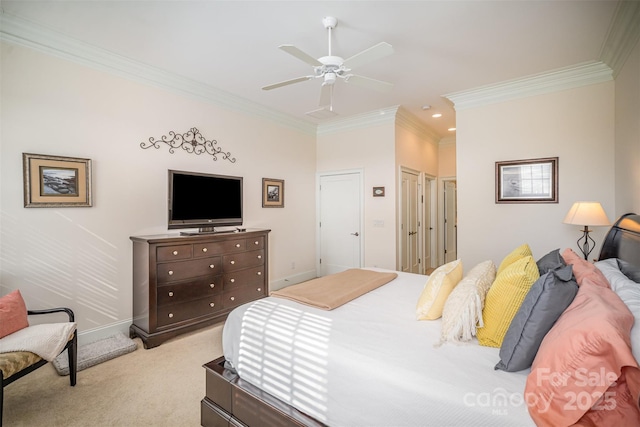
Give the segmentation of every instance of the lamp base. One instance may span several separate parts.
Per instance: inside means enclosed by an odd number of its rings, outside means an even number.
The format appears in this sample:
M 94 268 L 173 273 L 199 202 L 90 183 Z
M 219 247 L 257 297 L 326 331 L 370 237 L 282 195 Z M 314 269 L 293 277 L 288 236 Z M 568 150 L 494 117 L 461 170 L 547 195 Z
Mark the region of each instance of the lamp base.
M 583 232 L 583 236 L 578 239 L 576 243 L 577 243 L 578 247 L 584 256 L 584 259 L 587 260 L 589 255 L 595 247 L 595 242 L 589 234 L 592 230 L 588 230 L 588 226 L 584 226 Z

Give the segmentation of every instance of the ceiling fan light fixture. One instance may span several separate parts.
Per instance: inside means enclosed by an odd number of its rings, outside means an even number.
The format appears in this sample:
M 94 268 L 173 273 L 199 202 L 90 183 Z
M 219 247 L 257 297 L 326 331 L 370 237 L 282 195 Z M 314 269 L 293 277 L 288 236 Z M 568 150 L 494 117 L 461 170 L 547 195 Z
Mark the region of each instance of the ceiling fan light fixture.
M 324 75 L 324 80 L 323 85 L 333 85 L 337 79 L 336 73 L 330 72 L 329 72 Z

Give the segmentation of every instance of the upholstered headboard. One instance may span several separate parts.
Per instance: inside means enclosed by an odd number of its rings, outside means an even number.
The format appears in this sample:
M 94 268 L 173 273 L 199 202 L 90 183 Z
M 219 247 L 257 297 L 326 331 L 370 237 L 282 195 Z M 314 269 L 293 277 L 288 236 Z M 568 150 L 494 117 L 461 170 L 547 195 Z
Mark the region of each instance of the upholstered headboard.
M 603 243 L 599 258 L 601 260 L 609 258 L 618 258 L 632 265 L 636 269 L 640 272 L 640 215 L 631 213 L 623 215 L 619 218 L 609 231 Z

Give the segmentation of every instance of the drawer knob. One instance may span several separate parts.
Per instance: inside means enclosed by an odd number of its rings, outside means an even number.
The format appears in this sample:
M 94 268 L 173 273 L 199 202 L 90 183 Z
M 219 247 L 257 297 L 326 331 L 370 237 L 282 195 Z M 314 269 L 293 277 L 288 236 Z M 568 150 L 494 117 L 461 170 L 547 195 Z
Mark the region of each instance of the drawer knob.
M 209 287 L 213 289 L 215 286 L 214 282 L 213 284 L 212 282 L 209 286 L 211 286 Z
M 260 292 L 261 292 L 261 288 L 257 288 L 257 291 Z
M 168 275 L 172 276 L 174 273 L 171 269 L 169 272 L 168 270 Z
M 173 313 L 169 313 L 168 316 L 169 318 L 173 318 L 174 317 Z
M 257 273 L 258 277 L 259 276 L 263 273 L 259 271 Z
M 258 255 L 257 258 L 260 259 L 263 257 L 260 255 Z
M 171 253 L 175 256 L 176 255 L 178 255 L 178 251 L 176 250 L 175 250 Z
M 230 280 L 231 283 L 234 283 L 235 281 L 234 277 L 233 279 L 232 277 Z
M 210 264 L 209 266 L 212 270 L 215 266 L 214 264 Z
M 238 242 L 235 246 L 238 248 L 242 247 L 241 246 Z
M 235 299 L 235 297 L 233 296 L 229 298 L 231 299 L 229 300 L 234 301 Z
M 232 264 L 235 264 L 235 262 L 236 261 L 232 260 L 231 259 L 230 264 L 234 265 Z
M 205 246 L 202 250 L 202 252 L 207 252 L 208 250 Z
M 174 294 L 171 290 L 169 293 L 168 291 L 168 296 L 171 297 L 173 297 Z
M 254 243 L 255 245 L 259 245 L 259 241 L 255 241 Z
M 212 301 L 210 304 L 210 308 L 211 306 L 213 308 L 215 305 L 214 301 L 213 303 Z

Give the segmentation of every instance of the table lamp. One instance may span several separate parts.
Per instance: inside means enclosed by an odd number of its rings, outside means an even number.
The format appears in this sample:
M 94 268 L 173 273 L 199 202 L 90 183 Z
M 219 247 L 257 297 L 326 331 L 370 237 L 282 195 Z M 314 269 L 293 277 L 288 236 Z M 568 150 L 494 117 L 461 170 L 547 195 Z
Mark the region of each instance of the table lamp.
M 589 235 L 590 231 L 589 226 L 608 226 L 610 223 L 604 210 L 599 202 L 575 202 L 566 216 L 563 223 L 584 226 L 583 232 L 583 236 L 577 240 L 577 244 L 586 261 L 595 247 L 595 241 Z

